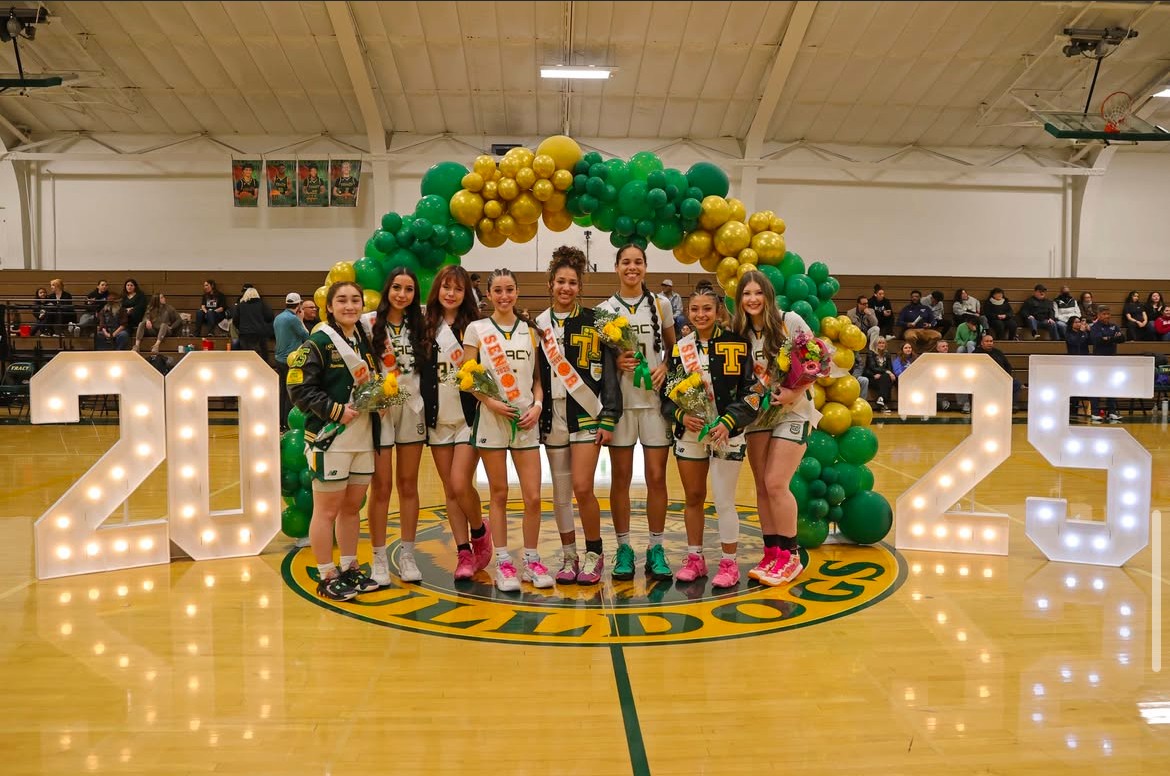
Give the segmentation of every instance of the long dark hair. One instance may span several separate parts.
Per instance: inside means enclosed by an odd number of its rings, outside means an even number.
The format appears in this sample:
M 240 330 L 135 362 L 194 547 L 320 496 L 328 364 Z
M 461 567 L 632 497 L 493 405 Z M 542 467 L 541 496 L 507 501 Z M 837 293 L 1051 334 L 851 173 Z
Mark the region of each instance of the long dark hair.
M 389 296 L 390 289 L 395 279 L 404 275 L 410 278 L 414 285 L 413 297 L 403 312 L 404 320 L 408 327 L 410 342 L 414 353 L 421 353 L 424 333 L 420 301 L 419 297 L 420 289 L 419 282 L 414 272 L 402 265 L 391 269 L 383 288 L 380 302 L 377 308 L 373 329 L 373 347 L 376 357 L 380 360 L 388 344 L 387 324 L 389 311 L 391 307 Z
M 513 311 L 517 318 L 524 322 L 537 334 L 538 338 L 543 338 L 544 334 L 543 331 L 532 317 L 513 306 Z M 487 286 L 489 293 L 494 280 L 500 277 L 507 277 L 512 279 L 517 285 L 517 289 L 519 288 L 518 283 L 513 272 L 509 269 L 505 267 L 494 269 L 490 274 L 487 281 Z
M 438 332 L 445 318 L 445 311 L 439 297 L 442 287 L 449 280 L 464 290 L 463 300 L 456 312 L 452 330 L 459 340 L 469 324 L 479 318 L 479 311 L 472 293 L 472 283 L 469 275 L 463 267 L 458 265 L 445 265 L 435 274 L 425 306 L 424 334 L 423 349 L 428 358 L 432 355 Z
M 740 279 L 736 290 L 735 309 L 730 328 L 737 334 L 750 340 L 752 322 L 743 308 L 742 299 L 745 287 L 750 283 L 756 283 L 761 289 L 765 297 L 762 332 L 763 336 L 765 357 L 770 363 L 784 345 L 786 338 L 784 334 L 783 313 L 778 308 L 773 285 L 762 272 L 755 270 L 745 273 Z
M 657 298 L 649 290 L 643 278 L 642 287 L 642 298 L 650 301 L 652 327 L 654 335 L 653 340 L 653 347 L 656 354 L 663 354 L 662 327 L 659 317 Z M 648 268 L 648 258 L 644 249 L 636 243 L 627 243 L 619 248 L 615 256 L 615 267 L 619 264 L 622 254 L 627 250 L 632 248 L 637 250 L 641 253 L 644 263 Z

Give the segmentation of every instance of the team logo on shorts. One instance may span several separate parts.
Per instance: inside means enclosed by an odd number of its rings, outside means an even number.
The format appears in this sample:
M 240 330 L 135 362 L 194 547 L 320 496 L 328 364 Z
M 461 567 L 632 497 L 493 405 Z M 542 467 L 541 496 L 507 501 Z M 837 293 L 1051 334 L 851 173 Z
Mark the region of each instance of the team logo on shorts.
M 607 566 L 602 583 L 594 586 L 561 585 L 542 591 L 525 584 L 520 593 L 502 593 L 493 586 L 494 563 L 468 583 L 453 581 L 455 552 L 441 507 L 422 509 L 414 554 L 424 578 L 422 584 L 402 584 L 396 579 L 391 587 L 340 604 L 316 596 L 317 570 L 310 548 L 291 550 L 283 564 L 284 579 L 297 592 L 312 603 L 370 623 L 442 636 L 511 643 L 580 646 L 676 644 L 754 636 L 813 625 L 857 612 L 890 596 L 903 582 L 907 571 L 902 558 L 887 545 L 861 546 L 829 544 L 802 554 L 806 569 L 795 584 L 771 589 L 748 579 L 747 572 L 763 552 L 755 507 L 741 506 L 740 585 L 729 590 L 712 590 L 709 578 L 692 583 L 646 580 L 643 574 L 646 528 L 643 503 L 634 502 L 631 528 L 638 561 L 634 580 L 614 582 L 609 575 L 615 544 L 611 528 L 603 531 Z M 682 502 L 668 503 L 667 556 L 677 572 L 685 552 Z M 541 553 L 552 574 L 560 567 L 560 549 L 549 501 L 545 503 Z M 718 546 L 714 510 L 708 507 L 708 546 Z M 396 570 L 398 542 L 390 537 L 391 574 Z M 368 543 L 361 543 L 359 561 L 368 568 Z M 609 526 L 608 499 L 601 499 L 604 526 Z M 523 504 L 510 501 L 508 514 L 520 515 Z M 717 565 L 718 549 L 707 552 L 710 566 Z M 518 535 L 518 518 L 509 530 Z

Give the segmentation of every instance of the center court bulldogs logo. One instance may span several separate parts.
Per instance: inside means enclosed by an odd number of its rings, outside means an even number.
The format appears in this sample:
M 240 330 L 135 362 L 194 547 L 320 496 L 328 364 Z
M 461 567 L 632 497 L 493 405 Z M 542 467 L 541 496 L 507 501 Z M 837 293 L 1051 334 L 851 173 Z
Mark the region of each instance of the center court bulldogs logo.
M 679 644 L 752 636 L 821 623 L 859 611 L 890 596 L 906 578 L 904 560 L 887 546 L 826 545 L 807 553 L 806 570 L 796 584 L 775 589 L 758 585 L 745 574 L 763 551 L 755 507 L 741 506 L 740 562 L 743 579 L 736 588 L 724 591 L 712 590 L 709 578 L 691 583 L 646 581 L 640 563 L 634 581 L 614 582 L 607 571 L 601 584 L 594 586 L 559 585 L 548 591 L 525 586 L 520 593 L 502 593 L 493 586 L 490 567 L 468 582 L 453 581 L 454 549 L 441 507 L 423 508 L 414 553 L 425 580 L 417 585 L 396 582 L 392 587 L 339 604 L 315 596 L 317 572 L 310 548 L 293 549 L 282 564 L 285 581 L 301 596 L 321 606 L 370 623 L 442 636 L 509 643 L 576 646 Z M 544 541 L 540 549 L 546 563 L 555 569 L 561 555 L 549 502 L 544 502 Z M 667 537 L 683 536 L 683 503 L 668 503 Z M 646 537 L 644 505 L 634 502 L 633 536 Z M 677 569 L 683 555 L 680 538 L 668 545 L 668 555 Z M 715 514 L 708 506 L 709 536 L 715 536 Z M 396 569 L 397 540 L 390 543 L 391 569 Z M 600 499 L 604 525 L 608 525 L 608 499 Z M 368 565 L 368 545 L 363 543 L 358 561 Z M 520 514 L 523 504 L 510 501 L 509 514 Z M 613 532 L 603 531 L 607 549 L 612 552 Z M 645 546 L 634 542 L 641 562 Z M 391 515 L 391 532 L 398 521 Z

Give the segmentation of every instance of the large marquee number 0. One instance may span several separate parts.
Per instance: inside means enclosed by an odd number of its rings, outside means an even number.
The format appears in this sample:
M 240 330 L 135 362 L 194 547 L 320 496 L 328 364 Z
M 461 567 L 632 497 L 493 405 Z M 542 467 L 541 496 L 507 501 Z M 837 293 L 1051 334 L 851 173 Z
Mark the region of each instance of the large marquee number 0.
M 42 579 L 170 562 L 170 540 L 196 560 L 257 554 L 279 531 L 278 407 L 276 375 L 253 352 L 201 352 L 187 355 L 165 378 L 136 353 L 60 353 L 30 381 L 31 419 L 34 424 L 79 422 L 79 398 L 88 395 L 118 395 L 120 439 L 39 518 L 34 527 L 38 579 Z M 211 396 L 239 396 L 241 510 L 210 511 L 207 398 Z M 171 522 L 166 519 L 109 522 L 110 516 L 170 454 L 168 497 Z

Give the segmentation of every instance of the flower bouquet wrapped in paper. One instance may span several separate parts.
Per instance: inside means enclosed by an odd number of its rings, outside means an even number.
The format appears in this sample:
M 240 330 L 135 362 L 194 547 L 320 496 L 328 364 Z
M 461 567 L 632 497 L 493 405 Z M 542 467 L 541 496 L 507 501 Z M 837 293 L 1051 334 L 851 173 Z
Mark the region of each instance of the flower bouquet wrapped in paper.
M 633 375 L 634 386 L 653 391 L 653 385 L 648 364 L 639 346 L 638 336 L 630 327 L 628 317 L 598 307 L 595 311 L 595 320 L 601 341 L 621 352 L 633 351 L 637 362 Z
M 461 365 L 460 369 L 448 378 L 448 382 L 465 392 L 476 393 L 504 402 L 508 407 L 516 408 L 504 396 L 496 380 L 486 372 L 484 366 L 474 359 L 470 359 Z M 518 430 L 518 417 L 512 417 L 511 422 L 513 440 Z
M 359 412 L 379 412 L 392 407 L 402 405 L 410 396 L 409 392 L 400 389 L 396 373 L 389 373 L 385 375 L 374 374 L 371 379 L 353 388 L 351 402 L 352 406 Z M 345 424 L 333 421 L 328 423 L 321 429 L 313 443 L 314 448 L 322 451 L 327 450 L 332 443 L 346 428 Z
M 686 414 L 693 415 L 703 419 L 705 424 L 698 437 L 698 441 L 703 441 L 709 432 L 719 422 L 719 412 L 714 400 L 710 395 L 700 373 L 687 373 L 681 365 L 667 377 L 666 390 L 668 398 Z
M 771 362 L 762 382 L 766 391 L 761 404 L 761 410 L 756 422 L 758 427 L 765 428 L 775 425 L 786 410 L 784 406 L 773 401 L 773 388 L 780 387 L 799 391 L 811 385 L 819 378 L 829 375 L 832 364 L 832 349 L 828 343 L 802 331 L 786 341 L 777 355 Z

